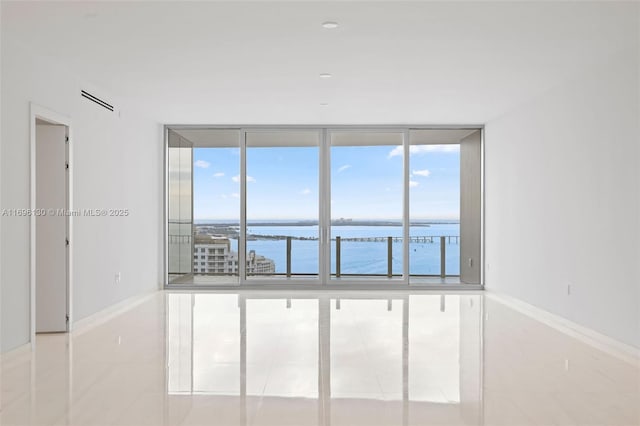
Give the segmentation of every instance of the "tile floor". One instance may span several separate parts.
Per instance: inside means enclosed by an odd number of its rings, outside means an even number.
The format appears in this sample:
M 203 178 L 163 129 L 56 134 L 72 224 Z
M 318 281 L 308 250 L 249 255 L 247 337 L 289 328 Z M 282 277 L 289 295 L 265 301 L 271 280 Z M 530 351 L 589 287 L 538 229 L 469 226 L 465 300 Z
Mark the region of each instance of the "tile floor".
M 1 360 L 0 425 L 6 425 L 380 425 L 640 425 L 640 366 L 622 361 L 559 332 L 480 293 L 451 294 L 386 292 L 271 293 L 246 291 L 237 293 L 159 293 L 108 321 L 65 335 L 38 335 L 35 352 L 21 350 L 4 355 Z

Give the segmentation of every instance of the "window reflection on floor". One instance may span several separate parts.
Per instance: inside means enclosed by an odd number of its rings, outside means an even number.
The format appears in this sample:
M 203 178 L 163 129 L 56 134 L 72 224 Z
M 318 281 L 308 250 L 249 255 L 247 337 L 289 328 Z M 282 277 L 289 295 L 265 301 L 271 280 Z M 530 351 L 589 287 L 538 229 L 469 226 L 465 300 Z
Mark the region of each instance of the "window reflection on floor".
M 436 419 L 475 420 L 479 415 L 481 379 L 481 298 L 476 295 L 418 295 L 400 294 L 377 299 L 374 293 L 366 295 L 301 293 L 292 298 L 243 294 L 167 294 L 167 391 L 169 395 L 200 395 L 219 398 L 233 404 L 234 421 L 244 423 L 259 402 L 262 412 L 271 412 L 274 422 L 281 410 L 295 408 L 298 414 L 316 424 L 348 424 L 353 402 L 365 404 L 372 415 L 390 420 L 402 418 L 406 422 L 429 415 Z
M 331 321 L 331 395 L 335 398 L 345 398 L 402 399 L 402 300 L 375 300 L 332 299 Z
M 460 403 L 460 385 L 459 381 L 460 369 L 460 296 L 412 296 L 409 314 L 409 323 L 416 326 L 409 327 L 409 369 L 411 373 L 409 380 L 409 396 L 412 401 L 428 401 L 442 403 Z
M 488 292 L 483 295 L 386 292 L 293 292 L 279 298 L 278 293 L 244 291 L 238 293 L 157 293 L 105 321 L 99 321 L 68 334 L 37 334 L 35 348 L 3 354 L 0 364 L 0 424 L 104 425 L 296 425 L 348 426 L 409 425 L 640 424 L 637 400 L 640 393 L 639 369 L 636 361 L 617 351 L 599 349 L 512 308 Z

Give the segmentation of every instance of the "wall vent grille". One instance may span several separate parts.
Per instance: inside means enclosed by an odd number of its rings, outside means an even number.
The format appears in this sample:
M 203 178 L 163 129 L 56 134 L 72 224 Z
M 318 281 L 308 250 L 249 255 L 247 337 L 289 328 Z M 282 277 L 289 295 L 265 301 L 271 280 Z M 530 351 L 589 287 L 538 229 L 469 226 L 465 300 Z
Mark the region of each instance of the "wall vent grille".
M 112 112 L 114 111 L 114 106 L 113 106 L 105 101 L 95 96 L 90 93 L 83 90 L 81 90 L 81 96 L 91 101 Z

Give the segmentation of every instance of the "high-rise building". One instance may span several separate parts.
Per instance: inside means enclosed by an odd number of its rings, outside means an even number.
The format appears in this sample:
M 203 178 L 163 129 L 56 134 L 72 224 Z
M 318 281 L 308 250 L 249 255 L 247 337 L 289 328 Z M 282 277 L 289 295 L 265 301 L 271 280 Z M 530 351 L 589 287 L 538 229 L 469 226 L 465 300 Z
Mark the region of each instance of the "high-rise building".
M 247 274 L 268 274 L 275 273 L 275 262 L 271 259 L 265 257 L 261 255 L 256 254 L 255 250 L 250 250 L 248 254 L 247 261 Z M 235 251 L 233 254 L 235 255 Z
M 194 274 L 238 274 L 238 253 L 232 250 L 229 238 L 204 235 L 196 235 L 195 239 L 193 255 L 193 270 Z M 275 261 L 258 254 L 253 250 L 248 252 L 246 263 L 248 274 L 271 274 L 275 273 Z

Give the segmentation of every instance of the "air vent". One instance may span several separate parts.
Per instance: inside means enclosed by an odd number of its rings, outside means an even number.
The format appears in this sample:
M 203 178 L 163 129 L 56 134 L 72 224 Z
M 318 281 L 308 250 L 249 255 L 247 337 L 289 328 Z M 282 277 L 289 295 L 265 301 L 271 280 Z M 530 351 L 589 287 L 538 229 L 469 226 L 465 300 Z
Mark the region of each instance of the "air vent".
M 95 96 L 90 93 L 83 90 L 81 90 L 81 96 L 95 103 L 108 110 L 113 112 L 115 107 L 111 105 L 105 101 Z

